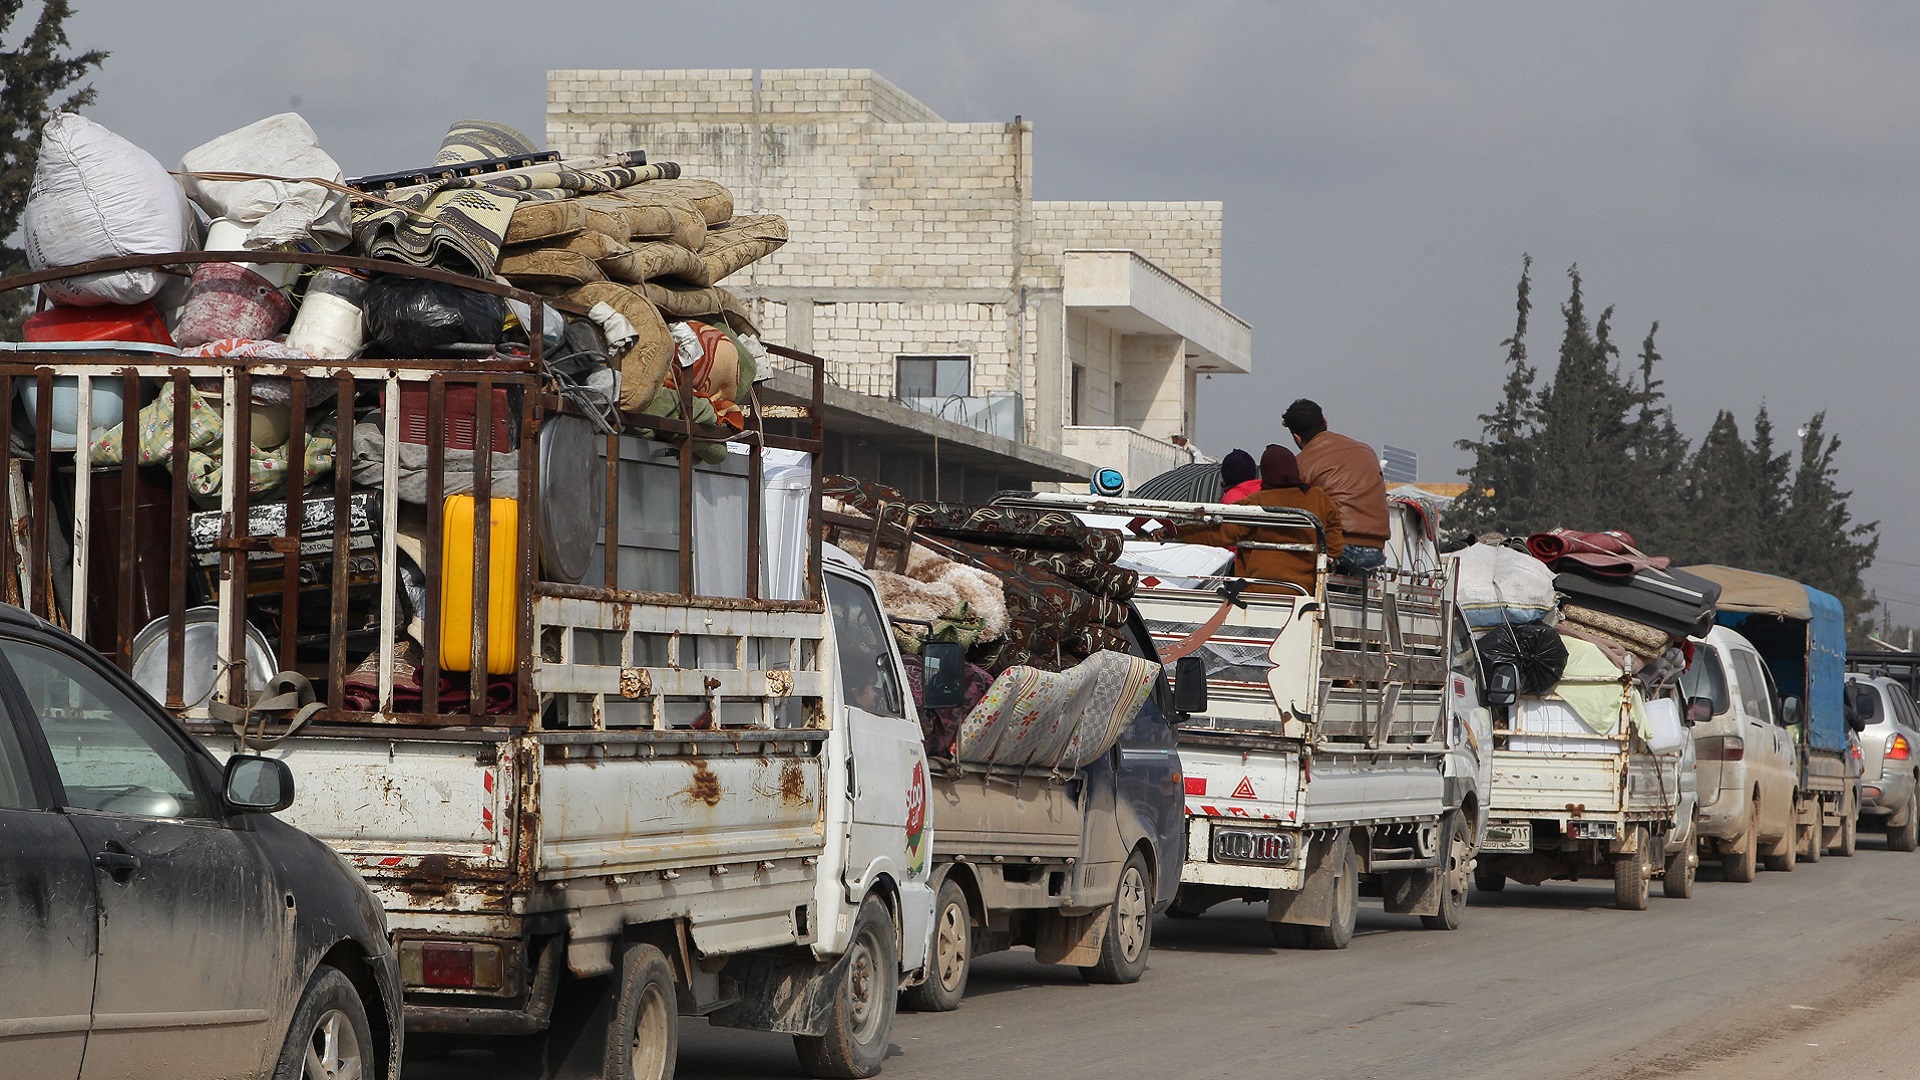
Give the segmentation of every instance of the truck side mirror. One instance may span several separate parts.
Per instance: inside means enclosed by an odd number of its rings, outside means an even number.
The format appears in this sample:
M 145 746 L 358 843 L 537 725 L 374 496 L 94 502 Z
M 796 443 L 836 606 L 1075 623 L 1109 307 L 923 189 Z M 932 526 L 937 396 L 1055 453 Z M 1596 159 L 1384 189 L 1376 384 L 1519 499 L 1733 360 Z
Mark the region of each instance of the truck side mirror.
M 1179 714 L 1204 713 L 1208 707 L 1207 669 L 1204 658 L 1197 655 L 1188 655 L 1177 659 L 1174 668 L 1174 711 Z
M 1511 662 L 1499 662 L 1488 665 L 1481 689 L 1481 703 L 1487 707 L 1505 707 L 1513 705 L 1519 696 L 1521 678 L 1518 665 Z
M 958 642 L 926 642 L 922 648 L 921 656 L 923 664 L 922 695 L 922 707 L 929 710 L 955 708 L 963 705 L 966 670 L 966 647 Z
M 1714 714 L 1713 703 L 1711 697 L 1697 696 L 1687 700 L 1683 720 L 1684 724 L 1689 727 L 1710 721 Z
M 1791 727 L 1800 723 L 1802 719 L 1802 702 L 1798 696 L 1787 696 L 1782 699 L 1779 713 L 1781 726 Z

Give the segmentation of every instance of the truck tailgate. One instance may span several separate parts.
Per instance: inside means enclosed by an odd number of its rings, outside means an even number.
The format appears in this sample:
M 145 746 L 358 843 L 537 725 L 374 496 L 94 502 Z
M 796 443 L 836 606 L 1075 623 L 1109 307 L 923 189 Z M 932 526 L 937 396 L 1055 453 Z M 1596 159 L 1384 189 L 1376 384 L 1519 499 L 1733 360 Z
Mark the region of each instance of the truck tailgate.
M 933 778 L 931 814 L 941 855 L 991 858 L 995 855 L 1068 859 L 1080 853 L 1084 813 L 1078 797 L 1083 786 L 1079 778 L 1060 778 L 1043 769 L 1015 770 L 968 768 L 956 774 L 936 764 Z
M 1305 794 L 1304 820 L 1310 825 L 1331 824 L 1356 824 L 1424 818 L 1438 819 L 1446 810 L 1446 786 L 1438 755 L 1350 755 L 1322 753 L 1314 755 Z
M 542 733 L 541 812 L 537 875 L 544 880 L 705 866 L 712 864 L 817 853 L 823 846 L 822 731 L 757 731 L 749 732 Z
M 1498 750 L 1494 758 L 1491 808 L 1496 817 L 1565 817 L 1576 812 L 1585 815 L 1612 815 L 1620 812 L 1623 783 L 1621 758 L 1611 755 Z

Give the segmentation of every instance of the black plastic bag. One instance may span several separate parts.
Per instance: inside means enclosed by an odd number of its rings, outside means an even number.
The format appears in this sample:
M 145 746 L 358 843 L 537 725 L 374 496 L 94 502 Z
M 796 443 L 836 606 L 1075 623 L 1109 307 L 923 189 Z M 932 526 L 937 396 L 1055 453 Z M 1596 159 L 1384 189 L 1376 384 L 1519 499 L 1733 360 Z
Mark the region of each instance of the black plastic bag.
M 1562 637 L 1553 629 L 1540 623 L 1500 624 L 1479 637 L 1477 646 L 1483 670 L 1500 663 L 1512 663 L 1519 671 L 1519 693 L 1534 695 L 1546 693 L 1560 680 L 1568 664 L 1569 654 Z
M 449 353 L 468 355 L 477 352 L 488 355 L 503 339 L 508 308 L 503 297 L 446 283 L 393 275 L 378 275 L 370 281 L 362 304 L 369 338 L 392 356 L 405 358 L 434 356 Z

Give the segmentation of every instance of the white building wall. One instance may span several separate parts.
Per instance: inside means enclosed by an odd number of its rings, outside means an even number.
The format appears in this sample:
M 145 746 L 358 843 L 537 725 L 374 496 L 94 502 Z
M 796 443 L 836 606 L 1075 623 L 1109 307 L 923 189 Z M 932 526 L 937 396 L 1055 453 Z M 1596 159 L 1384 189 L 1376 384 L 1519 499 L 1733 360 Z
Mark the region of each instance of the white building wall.
M 752 306 L 765 336 L 827 357 L 837 382 L 865 393 L 889 394 L 898 353 L 973 355 L 973 393 L 1019 389 L 1025 396 L 1030 440 L 1046 445 L 1052 438 L 1041 425 L 1065 423 L 1065 386 L 1043 391 L 1042 380 L 1059 380 L 1072 351 L 1087 368 L 1086 412 L 1101 421 L 1154 416 L 1160 428 L 1193 430 L 1178 418 L 1191 407 L 1179 384 L 1126 388 L 1124 401 L 1113 401 L 1113 381 L 1129 379 L 1120 336 L 1104 330 L 1090 339 L 1082 319 L 1079 353 L 1058 304 L 1062 252 L 1071 246 L 1135 249 L 1216 301 L 1220 293 L 1223 206 L 1217 202 L 1035 202 L 1032 198 L 1033 126 L 1022 123 L 950 123 L 869 69 L 772 69 L 644 71 L 562 70 L 548 72 L 548 146 L 570 157 L 644 148 L 654 161 L 678 161 L 688 175 L 710 177 L 733 189 L 738 210 L 780 213 L 790 224 L 789 244 L 723 283 Z M 1049 419 L 1035 405 L 1050 392 L 1061 416 Z M 1174 398 L 1157 405 L 1141 396 L 1164 391 Z

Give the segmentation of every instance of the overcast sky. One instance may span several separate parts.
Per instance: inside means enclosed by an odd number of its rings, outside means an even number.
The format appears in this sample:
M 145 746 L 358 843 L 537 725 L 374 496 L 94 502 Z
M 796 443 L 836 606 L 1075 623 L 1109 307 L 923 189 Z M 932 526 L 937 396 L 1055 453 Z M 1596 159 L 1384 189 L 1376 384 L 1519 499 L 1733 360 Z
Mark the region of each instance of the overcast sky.
M 632 0 L 427 3 L 75 0 L 74 46 L 109 50 L 92 116 L 171 163 L 196 143 L 271 113 L 296 107 L 350 174 L 409 167 L 428 160 L 449 120 L 485 116 L 542 134 L 545 72 L 553 68 L 872 67 L 952 121 L 1032 120 L 1040 199 L 1224 199 L 1226 206 L 1225 304 L 1253 324 L 1256 374 L 1203 383 L 1200 443 L 1215 454 L 1276 439 L 1279 411 L 1296 395 L 1320 399 L 1337 430 L 1418 450 L 1427 479 L 1451 480 L 1464 461 L 1452 448 L 1496 397 L 1522 252 L 1536 257 L 1536 357 L 1552 362 L 1568 265 L 1580 264 L 1594 308 L 1617 304 L 1617 340 L 1636 344 L 1655 319 L 1681 426 L 1697 439 L 1720 407 L 1749 422 L 1764 401 L 1784 434 L 1824 409 L 1858 516 L 1882 522 L 1881 562 L 1868 577 L 1903 622 L 1920 623 L 1920 503 L 1906 489 L 1916 461 L 1916 177 L 1920 177 L 1920 5 L 1902 2 L 1349 4 L 1128 2 L 636 3 Z

